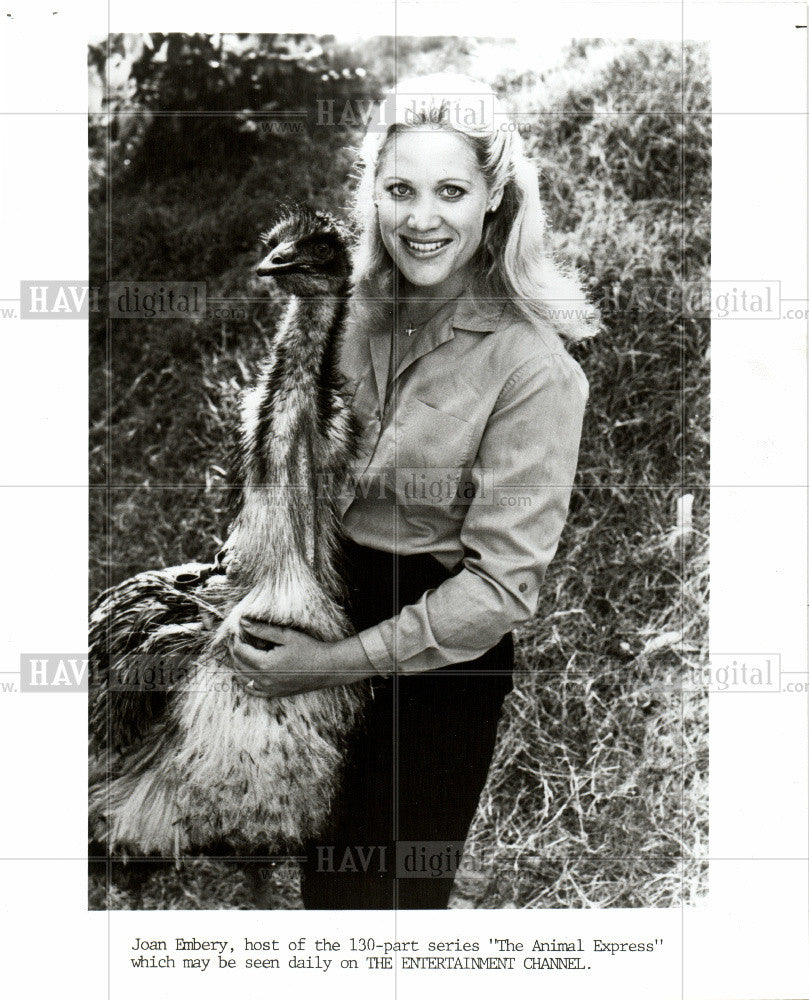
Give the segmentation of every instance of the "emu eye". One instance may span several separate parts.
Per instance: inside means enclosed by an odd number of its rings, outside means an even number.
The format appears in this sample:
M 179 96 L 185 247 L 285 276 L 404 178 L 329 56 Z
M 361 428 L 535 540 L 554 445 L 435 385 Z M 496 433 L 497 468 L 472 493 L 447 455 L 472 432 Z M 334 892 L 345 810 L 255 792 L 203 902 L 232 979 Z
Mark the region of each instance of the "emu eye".
M 333 255 L 333 251 L 329 244 L 325 242 L 317 242 L 312 248 L 314 256 L 318 259 L 324 261 L 328 259 Z

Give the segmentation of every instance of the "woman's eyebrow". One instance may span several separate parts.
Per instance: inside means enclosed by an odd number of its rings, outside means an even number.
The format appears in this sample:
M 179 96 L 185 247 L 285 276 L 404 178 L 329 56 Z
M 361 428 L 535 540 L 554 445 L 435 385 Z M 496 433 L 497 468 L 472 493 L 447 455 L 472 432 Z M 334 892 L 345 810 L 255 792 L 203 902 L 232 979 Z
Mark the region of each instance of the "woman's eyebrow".
M 466 177 L 446 177 L 437 180 L 434 182 L 436 185 L 450 183 L 458 183 L 471 184 L 472 182 L 470 178 Z M 390 175 L 383 178 L 383 184 L 394 180 L 413 184 L 413 182 L 407 178 L 398 174 Z

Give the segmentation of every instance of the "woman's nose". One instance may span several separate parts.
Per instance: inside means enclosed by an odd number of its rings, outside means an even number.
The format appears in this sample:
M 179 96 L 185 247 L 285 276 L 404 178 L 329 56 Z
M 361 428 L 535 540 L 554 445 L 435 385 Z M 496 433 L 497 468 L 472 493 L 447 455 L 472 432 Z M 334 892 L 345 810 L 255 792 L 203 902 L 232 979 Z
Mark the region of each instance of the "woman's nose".
M 434 204 L 431 199 L 421 199 L 415 203 L 410 205 L 405 217 L 408 228 L 414 231 L 428 231 L 439 227 L 441 220 Z

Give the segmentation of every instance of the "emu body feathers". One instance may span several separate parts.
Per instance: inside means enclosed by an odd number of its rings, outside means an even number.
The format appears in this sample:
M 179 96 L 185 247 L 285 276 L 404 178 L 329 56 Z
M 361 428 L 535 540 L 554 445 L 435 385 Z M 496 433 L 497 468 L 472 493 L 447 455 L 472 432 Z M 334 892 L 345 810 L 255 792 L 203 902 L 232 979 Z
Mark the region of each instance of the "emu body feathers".
M 198 563 L 142 573 L 103 594 L 92 610 L 90 630 L 91 696 L 90 731 L 90 832 L 110 853 L 173 856 L 223 843 L 244 850 L 298 846 L 323 829 L 339 781 L 345 739 L 359 716 L 365 696 L 365 685 L 323 689 L 271 700 L 251 697 L 234 678 L 225 643 L 244 615 L 308 631 L 317 638 L 334 641 L 350 633 L 338 568 L 339 526 L 334 495 L 353 452 L 356 429 L 335 363 L 348 292 L 349 252 L 347 232 L 330 217 L 304 208 L 290 213 L 264 237 L 268 252 L 258 273 L 271 275 L 293 296 L 255 389 L 246 396 L 239 452 L 240 502 L 225 548 L 227 568 Z

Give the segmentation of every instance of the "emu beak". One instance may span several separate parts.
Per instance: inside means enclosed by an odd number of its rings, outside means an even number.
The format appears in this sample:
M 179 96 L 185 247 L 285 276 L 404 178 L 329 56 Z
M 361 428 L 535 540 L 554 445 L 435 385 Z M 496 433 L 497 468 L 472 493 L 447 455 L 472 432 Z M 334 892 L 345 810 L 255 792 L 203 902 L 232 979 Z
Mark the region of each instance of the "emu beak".
M 268 277 L 294 270 L 297 266 L 295 255 L 296 248 L 294 243 L 287 241 L 274 248 L 258 265 L 256 272 L 259 277 Z

